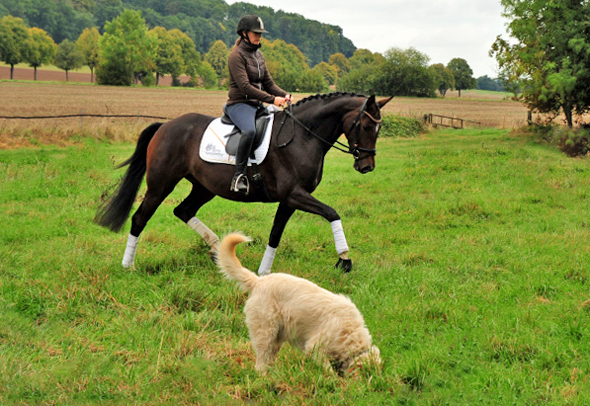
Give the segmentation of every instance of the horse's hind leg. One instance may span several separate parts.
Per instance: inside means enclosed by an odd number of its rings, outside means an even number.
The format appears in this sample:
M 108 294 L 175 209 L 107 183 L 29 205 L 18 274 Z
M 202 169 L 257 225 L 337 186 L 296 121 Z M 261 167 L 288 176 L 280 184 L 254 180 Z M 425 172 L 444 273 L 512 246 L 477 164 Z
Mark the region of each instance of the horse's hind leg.
M 134 214 L 132 218 L 132 224 L 122 264 L 124 268 L 134 267 L 134 263 L 138 239 L 145 226 L 156 210 L 162 202 L 174 189 L 179 180 L 171 181 L 164 187 L 158 184 L 152 185 L 148 184 L 148 189 L 145 197 L 137 211 Z
M 219 237 L 202 222 L 195 217 L 198 210 L 206 203 L 212 199 L 215 195 L 202 186 L 202 185 L 195 180 L 189 179 L 192 183 L 193 187 L 190 193 L 182 203 L 174 209 L 174 214 L 200 235 L 212 249 L 211 255 L 214 255 L 218 249 L 219 243 Z

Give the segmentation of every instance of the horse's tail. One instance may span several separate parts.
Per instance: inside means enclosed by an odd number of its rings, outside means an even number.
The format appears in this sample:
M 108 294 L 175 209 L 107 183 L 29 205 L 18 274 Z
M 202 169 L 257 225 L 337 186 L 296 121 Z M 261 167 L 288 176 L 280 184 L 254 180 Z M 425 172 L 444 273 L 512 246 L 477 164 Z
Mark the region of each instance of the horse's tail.
M 104 202 L 100 206 L 95 217 L 94 221 L 98 224 L 111 230 L 117 232 L 121 229 L 128 217 L 131 210 L 146 171 L 147 149 L 150 142 L 162 123 L 154 123 L 143 130 L 139 137 L 135 151 L 131 157 L 116 167 L 119 168 L 129 165 L 123 179 L 114 193 Z
M 259 280 L 258 276 L 249 270 L 243 267 L 240 262 L 235 253 L 235 247 L 240 243 L 252 240 L 241 233 L 232 233 L 223 238 L 217 256 L 216 262 L 221 271 L 227 278 L 238 282 L 241 288 L 248 292 L 253 290 Z

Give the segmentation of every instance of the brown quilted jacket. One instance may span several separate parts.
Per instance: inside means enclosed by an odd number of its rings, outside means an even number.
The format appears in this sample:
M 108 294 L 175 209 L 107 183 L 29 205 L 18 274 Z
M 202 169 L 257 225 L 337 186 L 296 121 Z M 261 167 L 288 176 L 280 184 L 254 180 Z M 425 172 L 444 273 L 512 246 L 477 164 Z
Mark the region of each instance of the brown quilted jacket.
M 227 105 L 238 103 L 249 103 L 257 105 L 261 102 L 273 104 L 275 96 L 285 97 L 287 93 L 275 84 L 267 69 L 264 57 L 259 49 L 244 41 L 240 41 L 230 54 L 228 61 L 229 75 L 230 81 Z

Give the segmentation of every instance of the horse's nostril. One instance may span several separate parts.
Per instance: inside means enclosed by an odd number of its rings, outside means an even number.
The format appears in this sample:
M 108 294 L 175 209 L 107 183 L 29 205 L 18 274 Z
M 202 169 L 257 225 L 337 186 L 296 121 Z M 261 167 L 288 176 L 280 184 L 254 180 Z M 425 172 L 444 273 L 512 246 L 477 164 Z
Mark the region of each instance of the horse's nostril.
M 374 168 L 371 166 L 366 166 L 362 168 L 360 172 L 363 174 L 373 171 Z

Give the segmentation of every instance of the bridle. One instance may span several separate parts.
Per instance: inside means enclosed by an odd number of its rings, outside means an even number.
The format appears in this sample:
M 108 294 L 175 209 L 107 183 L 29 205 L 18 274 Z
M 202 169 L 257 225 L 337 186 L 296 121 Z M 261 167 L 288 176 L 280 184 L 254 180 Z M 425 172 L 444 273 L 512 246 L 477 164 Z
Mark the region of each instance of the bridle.
M 361 152 L 368 154 L 362 159 L 376 155 L 376 149 L 363 148 L 358 146 L 358 141 L 360 137 L 361 124 L 361 120 L 364 115 L 368 116 L 374 123 L 378 124 L 382 123 L 382 119 L 376 119 L 370 114 L 366 110 L 368 99 L 365 100 L 361 107 L 357 116 L 353 122 L 350 129 L 349 134 L 353 132 L 356 128 L 356 137 L 353 142 L 348 143 L 352 145 L 347 145 L 337 140 L 333 144 L 318 135 L 297 118 L 294 115 L 292 111 L 292 104 L 290 104 L 282 111 L 293 120 L 293 122 L 298 124 L 310 134 L 319 140 L 333 148 L 345 153 L 352 154 L 356 161 L 360 159 Z M 285 117 L 282 122 L 277 135 L 277 140 L 279 135 L 287 117 Z M 292 138 L 284 144 L 279 145 L 279 149 L 286 146 L 294 139 Z
M 382 119 L 376 119 L 366 111 L 368 99 L 365 100 L 359 111 L 358 115 L 353 122 L 349 134 L 356 128 L 356 139 L 351 143 L 349 139 L 349 144 L 353 144 L 349 148 L 348 153 L 352 154 L 356 160 L 360 160 L 360 153 L 363 152 L 369 154 L 363 158 L 365 158 L 376 155 L 376 149 L 370 149 L 359 147 L 358 144 L 360 138 L 361 122 L 363 114 L 367 116 L 376 124 L 380 124 L 382 121 Z

